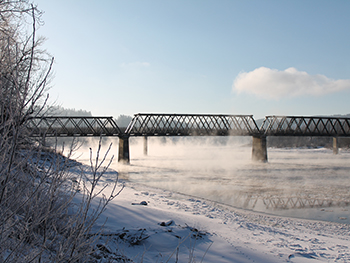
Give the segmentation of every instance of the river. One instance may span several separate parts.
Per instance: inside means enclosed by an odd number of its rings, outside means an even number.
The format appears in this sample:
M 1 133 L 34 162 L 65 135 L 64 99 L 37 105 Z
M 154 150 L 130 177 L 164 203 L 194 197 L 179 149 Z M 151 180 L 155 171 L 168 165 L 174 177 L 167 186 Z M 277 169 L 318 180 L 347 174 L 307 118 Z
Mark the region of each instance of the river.
M 339 155 L 334 155 L 331 149 L 321 148 L 268 148 L 268 163 L 256 163 L 251 160 L 251 147 L 249 138 L 217 139 L 203 137 L 194 139 L 182 138 L 177 139 L 165 138 L 148 138 L 148 155 L 143 154 L 143 138 L 130 138 L 130 165 L 122 165 L 113 160 L 111 167 L 119 172 L 121 179 L 184 194 L 207 199 L 233 207 L 282 216 L 329 221 L 350 224 L 350 150 L 340 149 Z M 117 155 L 117 149 L 116 144 L 112 150 Z

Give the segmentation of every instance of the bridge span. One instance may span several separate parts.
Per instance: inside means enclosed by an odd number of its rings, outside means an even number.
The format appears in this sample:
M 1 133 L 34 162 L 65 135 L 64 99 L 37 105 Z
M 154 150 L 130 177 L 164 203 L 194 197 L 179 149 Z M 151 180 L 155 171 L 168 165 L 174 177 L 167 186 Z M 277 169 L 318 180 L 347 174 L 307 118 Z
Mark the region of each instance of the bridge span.
M 267 162 L 267 151 L 266 136 L 322 136 L 333 137 L 333 152 L 338 154 L 338 137 L 350 137 L 350 118 L 306 116 L 266 116 L 261 126 L 258 126 L 252 115 L 193 114 L 168 114 L 140 113 L 135 115 L 127 127 L 119 127 L 113 117 L 95 117 L 89 116 L 85 117 L 79 116 L 45 116 L 29 118 L 26 123 L 30 136 L 42 138 L 44 141 L 46 137 L 66 137 L 89 136 L 112 136 L 119 137 L 119 146 L 118 161 L 130 163 L 129 142 L 129 138 L 133 137 L 144 136 L 144 151 L 147 155 L 147 137 L 152 136 L 252 136 L 253 140 L 252 147 L 252 160 Z

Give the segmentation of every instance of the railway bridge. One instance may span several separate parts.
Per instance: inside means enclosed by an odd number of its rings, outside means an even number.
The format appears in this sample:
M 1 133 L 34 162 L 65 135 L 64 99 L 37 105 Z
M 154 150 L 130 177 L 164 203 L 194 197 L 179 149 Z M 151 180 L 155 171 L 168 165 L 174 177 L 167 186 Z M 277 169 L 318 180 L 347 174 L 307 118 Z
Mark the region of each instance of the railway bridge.
M 267 153 L 266 136 L 310 136 L 333 137 L 333 152 L 338 154 L 338 137 L 350 137 L 350 118 L 306 116 L 266 116 L 261 126 L 259 127 L 252 115 L 233 115 L 211 114 L 166 114 L 141 113 L 135 114 L 127 127 L 119 127 L 112 117 L 97 117 L 89 116 L 85 117 L 49 116 L 45 116 L 29 118 L 26 123 L 30 136 L 44 139 L 48 137 L 109 136 L 119 137 L 119 146 L 118 161 L 130 163 L 129 137 L 144 137 L 144 152 L 147 153 L 147 137 L 152 136 L 250 136 L 253 138 L 252 149 L 252 160 L 267 162 Z

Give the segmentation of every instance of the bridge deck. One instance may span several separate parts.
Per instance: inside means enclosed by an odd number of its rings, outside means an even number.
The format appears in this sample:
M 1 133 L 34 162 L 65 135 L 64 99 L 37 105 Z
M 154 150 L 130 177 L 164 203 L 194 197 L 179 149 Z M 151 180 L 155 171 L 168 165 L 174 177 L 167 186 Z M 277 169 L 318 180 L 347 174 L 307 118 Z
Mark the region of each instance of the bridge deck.
M 266 136 L 316 136 L 339 137 L 346 137 L 350 136 L 350 118 L 326 117 L 304 116 L 266 116 L 264 121 L 259 131 Z
M 143 114 L 139 113 L 134 115 L 134 117 L 126 130 L 126 134 L 133 136 L 215 136 L 254 135 L 259 134 L 259 129 L 252 115 L 213 115 L 205 114 L 207 115 L 195 114 Z
M 86 136 L 121 136 L 123 133 L 116 123 L 113 119 L 113 117 L 94 117 L 86 116 L 88 117 L 75 116 L 71 117 L 61 116 L 46 116 L 42 117 L 31 118 L 27 120 L 27 126 L 32 137 L 63 137 Z
M 85 117 L 77 116 L 70 117 L 64 116 L 47 116 L 31 118 L 26 122 L 31 136 L 35 137 L 90 136 L 116 136 L 120 137 L 141 136 L 256 136 L 260 137 L 273 136 L 317 136 L 340 137 L 350 137 L 350 118 L 324 117 L 296 116 L 267 116 L 263 122 L 262 127 L 258 127 L 252 115 L 225 115 L 203 114 L 150 114 L 140 113 L 135 115 L 127 128 L 120 128 L 112 117 L 97 117 L 89 116 Z

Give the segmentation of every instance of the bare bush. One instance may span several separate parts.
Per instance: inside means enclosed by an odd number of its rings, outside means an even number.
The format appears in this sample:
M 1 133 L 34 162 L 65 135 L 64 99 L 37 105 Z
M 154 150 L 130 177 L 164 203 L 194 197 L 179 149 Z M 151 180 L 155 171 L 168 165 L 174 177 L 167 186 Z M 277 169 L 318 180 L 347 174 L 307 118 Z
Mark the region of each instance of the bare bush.
M 0 0 L 0 159 L 0 262 L 84 262 L 89 261 L 94 250 L 94 240 L 99 234 L 90 234 L 93 225 L 108 203 L 119 193 L 116 189 L 116 181 L 112 192 L 107 196 L 101 196 L 101 190 L 97 190 L 98 182 L 109 165 L 104 166 L 105 157 L 100 158 L 100 146 L 95 161 L 91 163 L 91 172 L 87 174 L 82 173 L 77 179 L 69 171 L 72 161 L 52 151 L 45 151 L 31 140 L 30 132 L 26 127 L 27 118 L 41 114 L 47 101 L 46 92 L 48 88 L 53 60 L 46 51 L 40 48 L 43 39 L 36 37 L 37 28 L 40 24 L 41 12 L 26 0 Z M 92 201 L 99 198 L 99 204 L 96 209 L 92 210 Z M 76 185 L 82 185 L 81 189 Z

